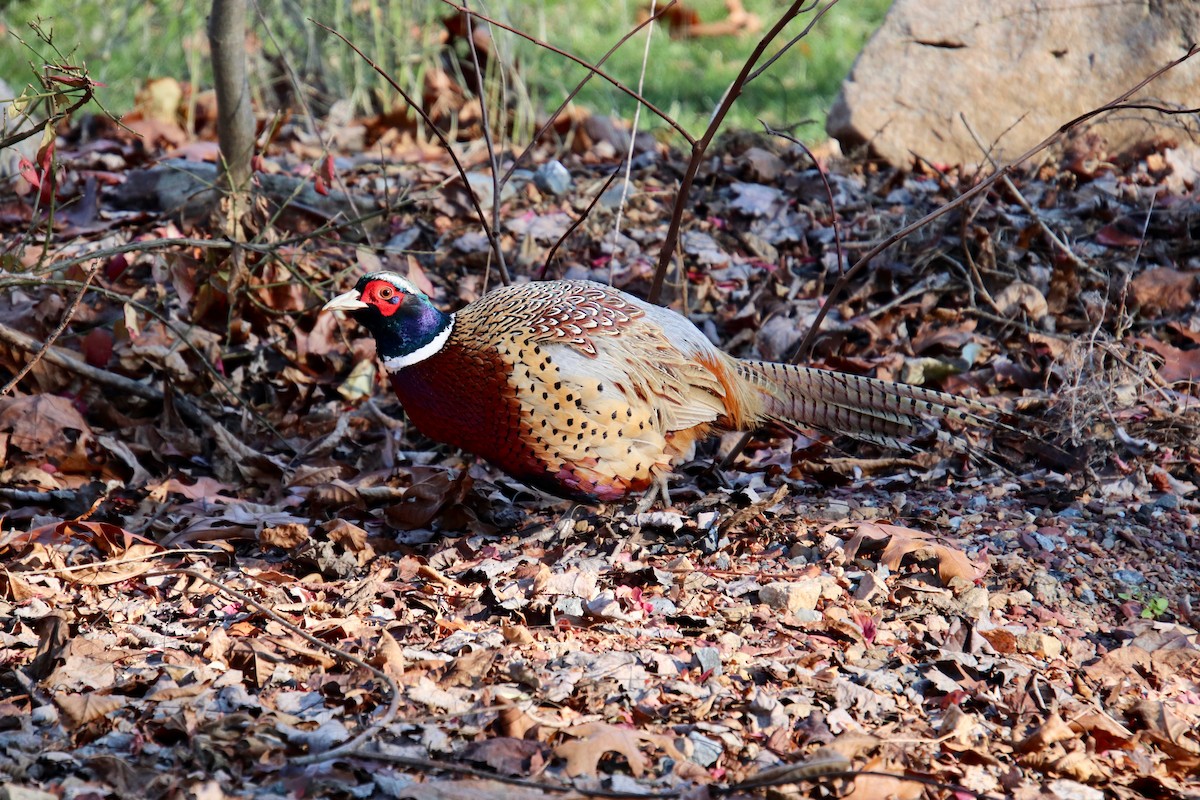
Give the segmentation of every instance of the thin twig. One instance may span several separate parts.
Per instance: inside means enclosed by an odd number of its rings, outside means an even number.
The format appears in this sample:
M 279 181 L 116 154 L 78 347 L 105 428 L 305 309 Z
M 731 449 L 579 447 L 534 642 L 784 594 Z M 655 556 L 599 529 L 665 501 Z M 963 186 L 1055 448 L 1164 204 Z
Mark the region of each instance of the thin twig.
M 831 223 L 834 233 L 835 252 L 837 261 L 837 271 L 839 276 L 843 273 L 845 261 L 839 216 L 827 171 L 818 161 L 809 148 L 794 136 L 786 132 L 775 130 L 763 121 L 759 120 L 767 134 L 782 138 L 801 148 L 812 162 L 820 175 L 830 207 Z M 719 469 L 728 469 L 743 451 L 753 436 L 753 432 L 747 430 L 720 462 Z M 798 347 L 790 359 L 790 363 L 799 363 L 806 353 Z M 822 285 L 825 280 L 822 272 Z
M 637 135 L 642 107 L 638 104 L 634 110 L 634 114 L 629 135 L 628 149 L 625 161 L 624 178 L 612 232 L 612 250 L 609 260 L 608 283 L 612 284 L 617 260 L 615 256 L 617 251 L 623 214 L 628 198 Z M 644 87 L 644 80 L 648 63 L 654 27 L 650 26 L 647 30 L 637 88 L 638 94 L 641 94 Z M 656 11 L 656 0 L 651 0 L 650 11 L 652 17 Z
M 1109 111 L 1127 107 L 1148 108 L 1149 104 L 1126 104 L 1127 99 L 1163 74 L 1188 60 L 1200 52 L 1200 45 L 1193 45 L 1186 54 L 1157 69 L 1144 79 L 1109 103 L 1080 115 L 1059 127 L 1055 132 L 980 183 L 965 192 L 957 198 L 889 236 L 862 256 L 833 286 L 800 345 L 800 352 L 806 352 L 810 349 L 824 319 L 833 305 L 832 299 L 842 292 L 853 279 L 866 268 L 870 261 L 897 242 L 939 217 L 961 206 L 970 199 L 989 189 L 999 180 L 1013 171 L 1020 165 L 1058 141 L 1068 132 L 1084 122 Z M 1191 110 L 1180 111 L 1151 106 L 1156 110 L 1166 113 L 1195 113 Z
M 845 769 L 845 759 L 835 758 L 827 762 L 819 760 L 785 765 L 765 770 L 742 781 L 728 784 L 711 784 L 706 787 L 708 796 L 722 797 L 774 786 L 839 779 L 851 780 L 860 776 L 888 778 L 900 782 L 909 782 L 944 789 L 983 800 L 1003 800 L 997 796 L 924 776 L 873 770 L 859 770 Z M 652 792 L 612 790 L 559 784 L 491 772 L 457 763 L 377 751 L 359 751 L 347 755 L 357 758 L 419 769 L 423 772 L 439 772 L 460 775 L 557 793 L 577 793 L 586 797 L 603 798 L 607 800 L 677 800 L 686 794 L 678 789 Z
M 548 268 L 559 248 L 574 231 L 589 217 L 591 212 L 621 172 L 619 168 L 611 173 L 597 193 L 593 197 L 587 206 L 577 219 L 573 221 L 561 237 L 557 240 L 548 253 L 541 269 L 538 274 L 538 280 L 545 279 Z
M 58 575 L 88 570 L 99 571 L 103 569 L 133 563 L 144 562 L 168 557 L 184 555 L 200 555 L 211 556 L 219 552 L 211 549 L 184 548 L 159 551 L 83 564 L 79 564 L 25 571 L 21 570 L 9 570 L 7 566 L 0 566 L 1 569 L 23 578 L 47 575 Z
M 0 396 L 5 396 L 39 363 L 53 344 L 61 335 L 70 322 L 99 269 L 98 263 L 87 270 L 85 279 L 57 325 L 30 360 L 0 389 Z
M 77 101 L 62 111 L 51 115 L 26 130 L 12 135 L 0 140 L 0 151 L 11 147 L 39 133 L 52 124 L 56 126 L 59 122 L 68 117 L 93 99 L 94 85 L 90 79 L 85 76 L 78 85 L 84 92 Z M 61 85 L 67 85 L 75 89 L 75 85 L 62 84 L 47 77 L 43 79 L 43 83 L 51 82 Z
M 419 115 L 442 145 L 455 167 L 463 183 L 464 188 L 497 258 L 502 282 L 507 285 L 511 280 L 503 261 L 498 233 L 493 230 L 477 198 L 471 188 L 466 171 L 448 139 L 427 113 L 398 83 L 392 76 L 345 36 L 335 29 L 309 17 L 309 21 L 337 37 L 357 54 L 399 94 L 413 111 Z M 500 201 L 497 196 L 492 202 Z
M 594 65 L 574 55 L 481 13 L 447 0 L 442 0 L 449 6 L 463 13 L 469 14 L 497 27 L 527 40 L 534 44 L 582 66 L 590 72 L 602 78 L 649 110 L 669 125 L 690 144 L 694 144 L 696 140 L 675 120 L 644 97 L 598 68 L 598 64 Z M 639 25 L 613 47 L 606 57 L 643 26 Z M 672 0 L 663 10 L 673 5 L 678 0 Z M 661 12 L 652 18 L 661 17 Z
M 482 133 L 487 151 L 493 187 L 492 208 L 492 229 L 498 232 L 501 226 L 500 215 L 502 187 L 499 170 L 500 166 L 496 149 L 493 140 L 485 88 L 485 77 L 481 68 L 477 45 L 474 36 L 473 19 L 470 14 L 466 15 L 468 44 L 477 80 L 477 96 L 480 106 Z M 509 275 L 502 248 L 498 246 L 493 249 L 497 259 L 497 266 L 503 276 Z M 504 283 L 508 283 L 509 279 L 504 279 Z M 470 191 L 469 184 L 466 189 Z
M 164 402 L 165 393 L 158 388 L 92 366 L 57 347 L 51 347 L 43 354 L 43 360 L 122 393 L 154 402 Z M 201 427 L 211 429 L 217 425 L 216 421 L 188 399 L 180 395 L 174 395 L 173 401 L 182 414 Z M 34 338 L 0 323 L 0 340 L 31 353 L 37 351 L 40 345 Z
M 104 287 L 92 285 L 90 291 L 125 304 L 157 320 L 194 354 L 209 375 L 239 406 L 247 411 L 266 430 L 275 436 L 284 449 L 295 453 L 294 445 L 260 412 L 237 392 L 228 379 L 190 339 L 164 314 L 119 292 Z M 65 288 L 78 288 L 81 284 L 76 281 L 51 279 L 40 279 L 24 276 L 14 276 L 10 278 L 0 278 L 0 288 L 10 285 L 58 286 Z
M 832 0 L 828 4 L 819 10 L 805 27 L 795 36 L 786 43 L 760 67 L 748 75 L 744 85 L 747 85 L 759 77 L 766 71 L 782 56 L 809 33 L 825 14 L 839 1 Z M 814 0 L 812 5 L 798 10 L 798 14 L 802 14 L 812 10 L 818 3 Z
M 1003 175 L 1001 182 L 1018 204 L 1034 221 L 1045 238 L 1066 257 L 1073 266 L 1086 269 L 1086 265 L 1056 233 L 1052 231 L 1043 219 L 1019 190 L 1008 175 Z M 979 149 L 994 171 L 998 166 L 990 149 L 985 148 L 964 113 L 960 112 L 960 120 Z
M 599 69 L 620 47 L 644 27 L 651 24 L 664 15 L 679 0 L 670 0 L 617 40 L 595 64 L 595 68 L 583 77 L 536 132 L 527 145 L 508 168 L 500 181 L 505 184 L 512 174 L 525 160 L 558 118 L 567 108 L 575 97 L 595 75 L 604 75 Z M 667 117 L 666 119 L 690 144 L 694 142 L 694 138 Z M 551 47 L 531 37 L 526 38 L 545 47 Z M 660 117 L 665 116 L 658 111 Z

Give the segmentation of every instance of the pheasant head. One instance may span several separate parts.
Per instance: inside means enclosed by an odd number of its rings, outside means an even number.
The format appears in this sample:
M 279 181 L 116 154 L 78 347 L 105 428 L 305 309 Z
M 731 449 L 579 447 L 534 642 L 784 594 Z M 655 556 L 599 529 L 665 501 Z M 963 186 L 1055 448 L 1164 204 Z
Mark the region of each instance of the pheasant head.
M 438 309 L 429 298 L 404 277 L 392 272 L 374 272 L 363 276 L 352 290 L 331 299 L 321 310 L 339 310 L 345 312 L 370 332 L 376 340 L 377 352 L 388 370 L 394 372 L 422 361 L 439 352 L 449 339 L 454 323 L 454 316 Z

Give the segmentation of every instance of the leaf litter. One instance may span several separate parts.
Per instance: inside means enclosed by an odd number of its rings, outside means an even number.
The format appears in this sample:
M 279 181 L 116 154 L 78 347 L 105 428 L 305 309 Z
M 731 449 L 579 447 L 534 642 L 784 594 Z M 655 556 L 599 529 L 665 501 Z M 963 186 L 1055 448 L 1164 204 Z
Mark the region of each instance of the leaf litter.
M 319 237 L 320 216 L 286 215 L 288 245 L 247 249 L 251 282 L 231 293 L 218 243 L 159 246 L 155 240 L 209 236 L 151 205 L 128 209 L 129 193 L 102 191 L 97 219 L 58 218 L 53 238 L 6 251 L 15 268 L 78 259 L 49 275 L 11 270 L 0 277 L 0 326 L 45 338 L 80 290 L 89 253 L 106 262 L 54 347 L 101 372 L 87 374 L 43 359 L 0 405 L 1 579 L 0 765 L 12 786 L 61 796 L 422 797 L 532 796 L 591 791 L 757 794 L 755 780 L 809 780 L 823 769 L 872 772 L 822 781 L 817 794 L 918 797 L 927 787 L 897 779 L 906 774 L 996 796 L 1194 795 L 1200 771 L 1200 680 L 1194 600 L 1199 594 L 1195 356 L 1200 339 L 1195 188 L 1147 167 L 1152 153 L 1086 175 L 1049 164 L 1012 178 L 1026 204 L 1000 191 L 899 243 L 841 297 L 826 296 L 838 273 L 832 213 L 817 171 L 804 155 L 763 137 L 729 137 L 704 169 L 688 214 L 673 302 L 732 353 L 786 358 L 824 301 L 834 303 L 811 362 L 983 397 L 1017 413 L 1036 438 L 1059 441 L 1082 465 L 1070 472 L 1036 466 L 1017 441 L 1008 471 L 937 449 L 902 457 L 846 442 L 780 431 L 759 432 L 720 481 L 709 467 L 737 438 L 716 441 L 679 475 L 672 508 L 636 516 L 621 507 L 577 508 L 526 490 L 485 464 L 428 442 L 407 425 L 362 333 L 316 313 L 322 301 L 366 267 L 406 270 L 444 307 L 460 307 L 485 291 L 487 255 L 447 166 L 403 135 L 338 159 L 339 179 L 370 208 L 387 192 L 394 202 L 372 233 L 395 247 L 369 248 L 353 232 Z M 622 238 L 610 234 L 615 207 L 602 200 L 559 250 L 549 275 L 599 279 L 645 294 L 681 156 L 658 147 L 640 161 Z M 827 159 L 845 251 L 853 256 L 971 184 L 966 171 L 891 173 L 864 162 Z M 519 176 L 501 197 L 502 241 L 521 277 L 538 274 L 541 255 L 589 203 L 613 165 L 585 148 L 561 157 L 575 188 L 558 196 Z M 122 131 L 105 128 L 88 148 L 63 138 L 60 202 L 81 191 L 98 151 L 117 182 L 154 164 Z M 285 125 L 266 157 L 284 171 L 307 157 Z M 30 356 L 4 336 L 0 362 L 13 375 Z M 159 393 L 118 391 L 109 374 L 159 388 Z M 29 216 L 4 221 L 6 240 L 19 240 Z M 1071 245 L 1070 257 L 1044 236 L 1045 226 Z

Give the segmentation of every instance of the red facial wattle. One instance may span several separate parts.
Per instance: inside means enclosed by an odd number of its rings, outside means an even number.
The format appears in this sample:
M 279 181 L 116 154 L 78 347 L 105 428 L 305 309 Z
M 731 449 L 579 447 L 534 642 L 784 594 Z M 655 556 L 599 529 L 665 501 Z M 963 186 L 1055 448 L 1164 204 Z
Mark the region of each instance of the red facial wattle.
M 364 287 L 361 294 L 361 301 L 375 307 L 383 316 L 388 317 L 394 315 L 401 306 L 406 295 L 388 280 L 372 280 Z

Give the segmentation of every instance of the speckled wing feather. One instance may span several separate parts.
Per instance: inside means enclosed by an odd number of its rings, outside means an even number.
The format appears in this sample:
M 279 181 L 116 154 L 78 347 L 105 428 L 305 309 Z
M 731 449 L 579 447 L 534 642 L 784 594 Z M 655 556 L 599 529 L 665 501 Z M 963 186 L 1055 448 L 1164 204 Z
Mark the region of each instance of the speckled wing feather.
M 561 281 L 496 290 L 458 316 L 459 336 L 491 341 L 506 364 L 529 431 L 527 443 L 558 480 L 577 491 L 605 499 L 648 487 L 671 469 L 672 462 L 691 453 L 694 442 L 708 433 L 712 425 L 727 415 L 725 383 L 705 364 L 728 360 L 682 317 L 642 302 L 610 287 L 585 281 Z

